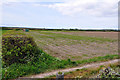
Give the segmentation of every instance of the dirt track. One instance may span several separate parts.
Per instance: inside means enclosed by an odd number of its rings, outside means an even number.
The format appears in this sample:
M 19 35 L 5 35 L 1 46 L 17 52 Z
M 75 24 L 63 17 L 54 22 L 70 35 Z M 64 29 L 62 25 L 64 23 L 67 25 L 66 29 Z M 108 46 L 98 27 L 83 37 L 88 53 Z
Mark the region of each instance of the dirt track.
M 56 75 L 56 73 L 60 71 L 61 72 L 66 72 L 75 71 L 77 69 L 89 68 L 93 67 L 91 68 L 95 67 L 96 68 L 100 66 L 101 65 L 106 65 L 118 63 L 118 62 L 120 59 L 117 59 L 113 60 L 104 62 L 96 63 L 89 64 L 82 66 L 71 68 L 59 70 L 54 71 L 41 74 L 34 75 L 27 77 L 21 77 L 18 79 L 29 78 L 42 78 L 52 75 Z

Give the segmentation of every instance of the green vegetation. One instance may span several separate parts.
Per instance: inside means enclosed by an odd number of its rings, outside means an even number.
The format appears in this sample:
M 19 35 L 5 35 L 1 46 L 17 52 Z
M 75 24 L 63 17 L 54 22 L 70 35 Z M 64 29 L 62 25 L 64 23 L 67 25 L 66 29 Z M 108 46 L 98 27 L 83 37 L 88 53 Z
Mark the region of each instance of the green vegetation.
M 26 34 L 23 33 L 21 32 L 23 31 L 17 30 L 2 30 L 3 34 L 3 36 L 22 36 Z M 27 36 L 28 35 L 26 35 L 26 36 Z
M 46 31 L 41 31 L 41 32 L 39 32 L 40 34 L 45 34 L 44 36 L 41 36 L 42 38 L 46 38 L 47 36 L 48 38 L 57 39 L 58 38 L 72 39 L 72 40 L 82 40 L 82 41 L 90 41 L 90 42 L 106 42 L 107 41 L 107 42 L 112 42 L 117 40 L 108 39 L 108 38 L 99 38 L 100 37 L 76 36 L 76 35 L 61 34 L 61 33 L 52 33 L 48 31 L 47 33 Z M 46 36 L 45 35 L 46 35 Z M 49 36 L 48 36 L 49 35 Z
M 82 29 L 76 29 L 78 28 L 74 29 L 69 28 L 71 29 L 51 29 L 39 28 L 41 29 L 35 28 L 25 28 L 13 27 L 2 27 L 3 30 L 7 30 L 20 29 L 24 29 L 37 30 L 42 31 L 40 30 L 45 31 L 100 31 L 109 32 L 114 31 L 118 31 L 120 30 L 107 29 L 98 30 L 92 29 L 94 30 L 90 29 L 84 29 L 86 30 Z
M 2 67 L 3 67 L 2 72 L 2 74 L 3 72 L 2 77 L 5 78 L 11 79 L 16 78 L 20 76 L 30 75 L 31 74 L 35 74 L 47 71 L 48 70 L 56 69 L 65 68 L 77 65 L 77 63 L 73 62 L 68 59 L 69 60 L 60 60 L 57 58 L 55 58 L 47 54 L 41 50 L 37 48 L 37 47 L 32 38 L 33 37 L 24 36 L 20 34 L 22 33 L 17 33 L 9 31 L 11 32 L 11 35 L 8 33 L 5 34 L 2 40 L 3 44 L 2 45 L 3 49 L 2 52 L 3 60 L 2 58 L 3 62 L 2 60 L 3 64 Z M 5 35 L 8 34 L 10 35 Z
M 104 59 L 102 60 L 100 60 L 98 56 L 98 58 L 95 59 L 97 60 L 91 59 L 86 60 L 75 62 L 71 61 L 70 59 L 66 60 L 60 60 L 49 55 L 45 53 L 42 53 L 42 56 L 39 55 L 39 56 L 35 58 L 31 61 L 27 62 L 29 63 L 24 64 L 20 63 L 16 63 L 9 66 L 10 67 L 3 68 L 3 77 L 10 78 L 16 78 L 20 76 L 30 75 L 35 74 L 41 73 L 49 70 L 53 70 L 58 69 L 70 67 L 77 66 L 77 64 L 86 64 L 91 62 L 100 61 L 104 61 L 106 58 L 106 60 L 111 58 L 108 57 L 112 57 L 112 59 L 116 57 L 115 56 L 111 56 L 104 58 L 106 57 L 100 57 Z M 117 58 L 117 55 L 116 56 Z
M 89 56 L 87 54 L 83 54 L 83 56 Z
M 14 36 L 3 36 L 2 39 L 2 58 L 3 62 L 2 60 L 4 66 L 8 66 L 14 63 L 26 63 L 30 61 L 35 57 L 36 57 L 38 53 L 40 53 L 38 48 L 37 47 L 37 46 L 31 37 L 22 36 L 18 37 Z
M 44 72 L 48 70 L 60 69 L 63 68 L 72 67 L 74 65 L 71 61 L 71 63 L 67 61 L 63 60 L 60 61 L 53 57 L 48 55 L 45 53 L 43 53 L 42 56 L 38 55 L 40 56 L 33 59 L 33 60 L 28 62 L 28 63 L 25 64 L 21 63 L 15 63 L 9 66 L 10 67 L 3 68 L 3 79 L 4 77 L 7 78 L 12 78 L 10 79 L 16 78 L 20 76 L 31 75 L 32 74 L 36 74 Z
M 81 60 L 75 62 L 79 63 L 77 64 L 82 64 L 95 62 L 101 61 L 105 61 L 114 59 L 118 59 L 119 57 L 117 54 L 115 55 L 109 55 L 96 57 L 89 59 L 83 60 L 79 61 Z
M 106 76 L 106 78 L 111 78 L 115 80 L 120 80 L 116 77 L 118 76 L 115 76 L 116 72 L 118 74 L 120 74 L 120 72 L 117 71 L 120 69 L 120 65 L 117 63 L 113 63 L 109 65 L 102 65 L 98 67 L 92 68 L 93 67 L 89 68 L 76 69 L 75 71 L 65 72 L 64 74 L 64 78 L 77 78 L 75 79 L 79 78 L 100 78 L 99 72 L 100 74 L 102 70 L 102 73 L 105 69 L 109 68 L 110 69 L 110 73 L 111 71 L 115 73 L 109 75 L 112 75 L 109 77 Z M 54 78 L 57 76 L 55 75 L 51 75 L 49 76 L 45 77 L 47 78 Z M 99 74 L 99 77 L 98 76 Z M 102 78 L 102 75 L 101 76 Z
M 96 57 L 92 59 L 90 59 L 79 61 L 71 61 L 71 59 L 63 60 L 62 60 L 58 58 L 53 57 L 46 53 L 42 50 L 37 47 L 36 43 L 35 43 L 33 38 L 27 35 L 24 34 L 26 33 L 19 31 L 21 30 L 10 30 L 8 31 L 4 31 L 2 48 L 3 49 L 2 51 L 3 61 L 2 68 L 3 66 L 2 73 L 2 77 L 5 78 L 11 79 L 23 76 L 27 76 L 29 75 L 41 73 L 52 70 L 66 68 L 76 66 L 80 64 L 85 64 L 98 61 L 103 61 L 113 59 L 119 58 L 118 55 L 109 55 L 102 57 Z M 72 36 L 72 35 L 57 34 L 46 32 L 40 32 L 42 34 L 46 34 L 50 35 L 48 36 L 47 37 L 54 39 L 59 38 L 59 37 L 71 39 L 75 40 L 79 40 L 102 41 L 112 41 L 108 39 L 97 38 L 85 37 Z M 45 35 L 41 35 L 40 37 L 42 38 L 46 38 L 46 37 Z M 80 56 L 79 57 L 80 59 Z
M 62 74 L 62 72 L 58 72 L 58 74 Z
M 2 34 L 6 33 L 8 30 L 2 30 Z

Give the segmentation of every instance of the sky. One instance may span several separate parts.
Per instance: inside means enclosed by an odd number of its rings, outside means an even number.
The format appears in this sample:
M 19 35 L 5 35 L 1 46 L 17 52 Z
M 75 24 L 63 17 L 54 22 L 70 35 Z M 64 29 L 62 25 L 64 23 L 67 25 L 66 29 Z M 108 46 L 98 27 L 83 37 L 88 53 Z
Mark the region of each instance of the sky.
M 8 26 L 12 27 L 16 26 L 21 27 L 42 28 L 63 29 L 71 29 L 69 28 L 76 29 L 74 28 L 81 29 L 118 29 L 118 4 L 119 0 L 2 0 L 2 3 L 0 3 L 0 26 Z

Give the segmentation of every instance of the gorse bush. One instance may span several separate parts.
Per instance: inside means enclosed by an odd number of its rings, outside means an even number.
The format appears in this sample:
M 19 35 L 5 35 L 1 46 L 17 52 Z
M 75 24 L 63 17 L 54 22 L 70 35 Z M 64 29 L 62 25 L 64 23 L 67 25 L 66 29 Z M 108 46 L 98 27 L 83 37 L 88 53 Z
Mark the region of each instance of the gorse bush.
M 2 59 L 3 61 L 2 60 L 4 68 L 6 66 L 8 66 L 14 63 L 26 63 L 32 60 L 37 54 L 38 52 L 39 54 L 39 51 L 35 43 L 31 37 L 21 36 L 18 37 L 14 36 L 3 36 L 2 41 L 2 57 L 3 57 Z

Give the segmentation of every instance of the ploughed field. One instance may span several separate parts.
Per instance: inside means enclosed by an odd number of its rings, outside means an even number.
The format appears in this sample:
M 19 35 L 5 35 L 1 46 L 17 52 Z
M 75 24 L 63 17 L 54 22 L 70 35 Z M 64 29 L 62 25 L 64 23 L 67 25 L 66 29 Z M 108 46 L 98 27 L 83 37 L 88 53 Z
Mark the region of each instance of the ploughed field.
M 66 59 L 70 58 L 72 60 L 81 60 L 95 57 L 102 56 L 110 55 L 114 54 L 118 54 L 118 33 L 116 32 L 107 32 L 87 31 L 44 31 L 36 30 L 32 30 L 29 32 L 25 32 L 25 34 L 32 36 L 37 44 L 39 48 L 46 52 L 46 53 L 51 55 L 55 57 L 57 57 L 61 59 Z

